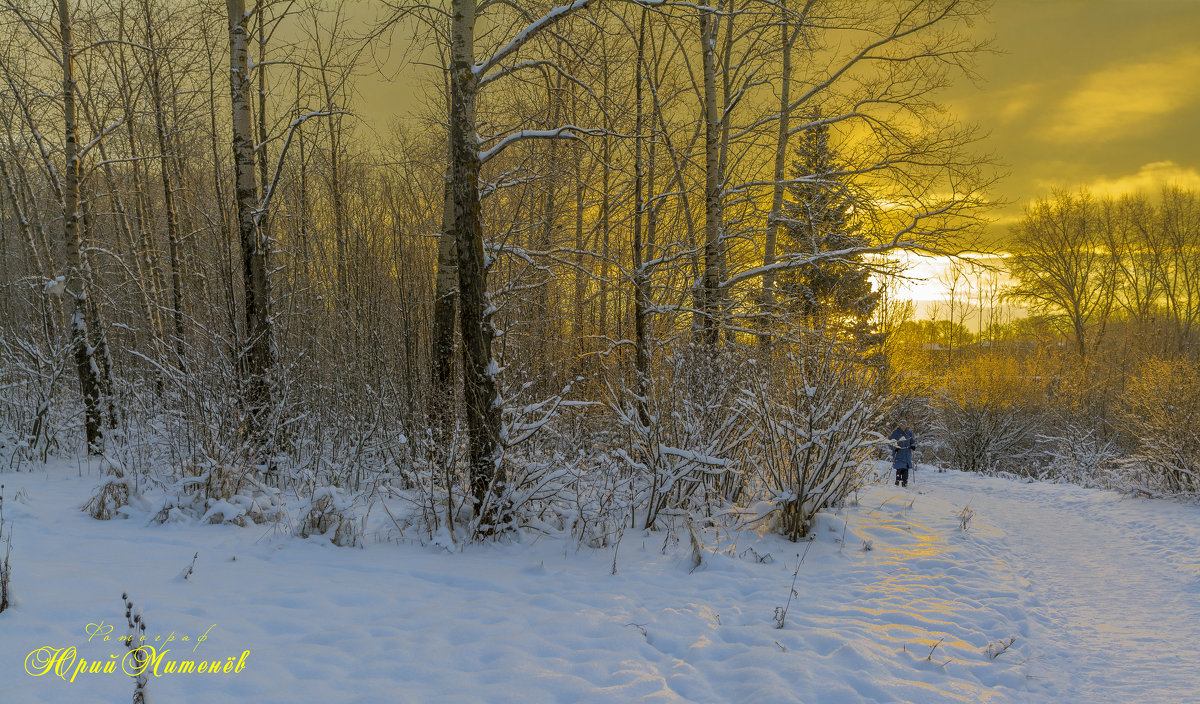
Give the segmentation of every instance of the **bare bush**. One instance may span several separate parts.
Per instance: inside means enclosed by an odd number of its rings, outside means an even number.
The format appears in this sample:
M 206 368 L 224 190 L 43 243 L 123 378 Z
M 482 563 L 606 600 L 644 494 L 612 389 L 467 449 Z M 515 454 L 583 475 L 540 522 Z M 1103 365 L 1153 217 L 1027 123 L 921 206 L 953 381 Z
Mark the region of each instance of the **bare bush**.
M 351 504 L 331 488 L 317 489 L 312 498 L 299 510 L 300 519 L 295 529 L 295 535 L 305 538 L 315 535 L 327 536 L 333 544 L 340 546 L 353 546 L 359 544 L 361 531 L 353 515 Z
M 752 448 L 755 480 L 764 495 L 776 507 L 771 519 L 775 530 L 795 542 L 806 534 L 817 511 L 837 504 L 862 482 L 869 454 L 878 437 L 871 429 L 878 423 L 876 370 L 826 348 L 801 357 L 785 357 L 786 366 L 771 377 L 760 376 L 740 400 L 755 419 L 756 432 Z
M 1049 447 L 1046 451 L 1048 457 L 1039 479 L 1077 484 L 1083 486 L 1119 490 L 1129 488 L 1129 476 L 1122 469 L 1122 454 L 1113 441 L 1099 439 L 1095 431 L 1068 426 L 1054 435 L 1039 435 L 1038 439 Z
M 69 412 L 55 402 L 55 396 L 64 384 L 70 358 L 67 349 L 50 341 L 39 341 L 14 335 L 0 335 L 0 387 L 5 390 L 0 396 L 0 431 L 13 436 L 11 451 L 5 453 L 11 466 L 18 466 L 23 462 L 35 460 L 44 464 L 50 455 L 60 447 L 60 434 L 70 426 Z M 37 302 L 42 314 L 47 315 L 45 296 L 41 296 Z
M 129 504 L 133 486 L 133 478 L 119 462 L 113 462 L 106 458 L 102 459 L 105 470 L 101 483 L 81 509 L 93 518 L 99 520 L 110 520 L 118 515 L 123 507 Z
M 1143 489 L 1149 492 L 1171 494 L 1200 491 L 1200 374 L 1194 361 L 1179 359 L 1157 359 L 1146 362 L 1128 384 L 1123 419 L 1127 430 L 1137 439 L 1137 450 L 1130 462 L 1143 466 L 1145 472 Z
M 951 466 L 967 471 L 986 473 L 1009 471 L 1020 474 L 1026 471 L 1033 456 L 1036 431 L 1041 423 L 1040 398 L 1033 382 L 1016 360 L 981 358 L 957 367 L 953 376 L 941 391 L 936 401 L 938 412 L 937 432 L 949 449 Z
M 975 515 L 975 511 L 968 505 L 966 505 L 956 514 L 959 521 L 959 526 L 961 531 L 966 532 L 969 530 L 971 522 Z
M 738 469 L 752 432 L 745 406 L 738 403 L 740 368 L 745 368 L 733 350 L 714 351 L 686 345 L 665 358 L 665 367 L 643 400 L 628 390 L 610 393 L 609 407 L 617 424 L 626 434 L 612 451 L 622 462 L 636 524 L 646 528 L 657 527 L 662 514 L 706 510 L 743 499 L 745 476 Z

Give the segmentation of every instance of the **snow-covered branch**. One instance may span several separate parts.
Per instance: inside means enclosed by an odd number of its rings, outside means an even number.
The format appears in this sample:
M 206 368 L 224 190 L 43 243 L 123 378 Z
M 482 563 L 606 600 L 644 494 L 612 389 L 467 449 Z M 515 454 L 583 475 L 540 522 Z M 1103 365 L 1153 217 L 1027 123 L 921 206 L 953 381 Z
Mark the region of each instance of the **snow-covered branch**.
M 573 125 L 567 125 L 547 130 L 522 130 L 506 136 L 499 141 L 496 145 L 479 153 L 480 162 L 485 163 L 515 143 L 526 140 L 537 139 L 554 139 L 558 138 L 575 139 L 580 139 L 582 134 L 593 136 L 603 134 L 603 130 L 592 128 L 584 128 Z
M 555 7 L 541 17 L 535 20 L 521 30 L 506 44 L 498 50 L 488 59 L 475 65 L 472 70 L 476 77 L 482 81 L 489 72 L 505 59 L 514 54 L 541 32 L 566 17 L 588 6 L 592 0 L 575 0 L 569 4 Z
M 260 222 L 262 217 L 269 209 L 270 203 L 276 189 L 285 162 L 285 158 L 295 133 L 307 120 L 319 117 L 327 117 L 340 114 L 346 114 L 345 111 L 329 110 L 319 110 L 307 113 L 297 117 L 291 122 L 287 136 L 276 162 L 272 177 L 258 207 L 255 211 L 255 218 L 256 224 Z

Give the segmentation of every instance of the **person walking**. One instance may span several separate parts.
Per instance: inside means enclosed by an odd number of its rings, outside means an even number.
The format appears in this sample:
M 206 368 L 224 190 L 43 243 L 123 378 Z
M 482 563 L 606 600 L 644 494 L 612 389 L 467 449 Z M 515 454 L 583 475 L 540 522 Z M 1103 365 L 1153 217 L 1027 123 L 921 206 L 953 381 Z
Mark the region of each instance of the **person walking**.
M 912 450 L 914 446 L 914 434 L 908 427 L 906 420 L 900 419 L 896 428 L 889 437 L 893 453 L 893 467 L 896 473 L 895 478 L 895 485 L 906 487 L 910 471 L 912 467 Z

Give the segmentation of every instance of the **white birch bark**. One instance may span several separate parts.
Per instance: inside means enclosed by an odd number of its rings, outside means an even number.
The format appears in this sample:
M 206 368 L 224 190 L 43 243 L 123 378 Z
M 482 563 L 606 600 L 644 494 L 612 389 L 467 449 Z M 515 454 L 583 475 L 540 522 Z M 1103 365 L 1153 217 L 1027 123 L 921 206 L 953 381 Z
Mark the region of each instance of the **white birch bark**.
M 235 171 L 236 226 L 240 241 L 243 277 L 245 340 L 241 352 L 243 389 L 250 440 L 260 449 L 268 440 L 264 436 L 266 416 L 271 407 L 271 374 L 274 364 L 273 336 L 269 311 L 270 289 L 268 274 L 268 246 L 255 221 L 258 204 L 255 171 L 254 134 L 251 122 L 251 112 L 245 1 L 241 0 L 227 0 L 230 53 L 230 77 L 232 120 L 232 143 Z
M 71 20 L 67 0 L 58 0 L 60 30 L 65 139 L 64 144 L 65 167 L 62 178 L 62 190 L 63 240 L 67 263 L 66 278 L 66 291 L 73 307 L 69 313 L 71 344 L 76 369 L 85 406 L 85 429 L 88 453 L 100 453 L 104 447 L 101 423 L 101 388 L 99 368 L 91 347 L 87 328 L 88 310 L 87 292 L 83 276 L 82 244 L 79 229 L 79 184 L 80 170 L 76 124 L 75 90 Z

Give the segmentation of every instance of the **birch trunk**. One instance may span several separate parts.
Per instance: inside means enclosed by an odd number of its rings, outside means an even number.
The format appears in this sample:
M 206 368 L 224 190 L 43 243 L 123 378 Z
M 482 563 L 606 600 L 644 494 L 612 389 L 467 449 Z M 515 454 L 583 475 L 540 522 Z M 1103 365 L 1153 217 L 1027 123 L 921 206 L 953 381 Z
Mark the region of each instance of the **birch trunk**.
M 599 210 L 600 228 L 600 244 L 601 258 L 599 288 L 599 316 L 596 334 L 602 350 L 608 343 L 609 294 L 610 238 L 611 225 L 610 198 L 612 161 L 610 139 L 613 128 L 611 113 L 613 109 L 610 94 L 609 76 L 611 69 L 610 57 L 607 52 L 607 38 L 601 40 L 603 55 L 603 90 L 601 98 L 603 102 L 603 120 L 604 130 L 601 136 L 601 186 Z
M 583 151 L 576 148 L 573 152 L 574 158 L 575 220 L 574 263 L 574 291 L 575 321 L 574 325 L 575 351 L 575 367 L 572 371 L 575 376 L 584 374 L 587 349 L 586 336 L 586 312 L 585 299 L 587 291 L 587 277 L 584 271 L 584 256 L 583 251 L 586 243 L 584 226 L 585 194 L 584 176 L 581 164 L 583 157 Z
M 184 330 L 182 308 L 182 276 L 180 268 L 179 241 L 179 228 L 173 181 L 169 156 L 167 128 L 165 113 L 166 107 L 162 93 L 161 71 L 155 30 L 151 15 L 149 0 L 142 0 L 150 60 L 150 88 L 154 105 L 155 129 L 157 141 L 167 229 L 170 272 L 171 302 L 174 332 L 174 349 L 181 363 L 184 351 Z
M 87 292 L 83 278 L 82 244 L 79 229 L 79 181 L 80 171 L 76 127 L 71 21 L 66 0 L 58 0 L 62 61 L 65 141 L 64 147 L 65 167 L 62 180 L 63 238 L 67 261 L 66 290 L 73 306 L 69 317 L 72 350 L 85 407 L 85 429 L 88 454 L 97 454 L 102 451 L 103 439 L 101 424 L 101 388 L 99 368 L 90 345 L 87 326 L 88 310 Z
M 705 135 L 705 236 L 700 298 L 700 338 L 706 345 L 716 345 L 719 339 L 720 320 L 720 238 L 722 214 L 722 187 L 720 171 L 720 120 L 717 103 L 716 66 L 715 50 L 717 27 L 716 13 L 711 6 L 702 6 L 700 10 L 700 30 L 702 49 L 703 90 Z
M 792 48 L 799 29 L 791 30 L 786 0 L 779 0 L 782 61 L 780 85 L 780 109 L 773 174 L 773 184 L 772 202 L 764 244 L 763 267 L 767 268 L 776 262 L 776 250 L 785 189 L 784 179 L 788 151 L 790 122 L 790 81 L 792 69 Z M 770 347 L 772 336 L 770 329 L 775 311 L 775 272 L 769 269 L 763 275 L 759 316 L 759 345 L 764 350 Z
M 267 245 L 256 224 L 257 196 L 255 173 L 254 137 L 251 121 L 250 81 L 248 60 L 245 0 L 227 0 L 230 50 L 230 76 L 232 119 L 232 143 L 235 171 L 236 224 L 240 240 L 243 269 L 245 343 L 241 349 L 243 389 L 247 412 L 248 431 L 251 442 L 259 448 L 266 444 L 265 429 L 266 417 L 272 404 L 270 378 L 274 363 L 273 337 L 269 312 L 270 295 Z
M 495 368 L 491 353 L 493 330 L 486 286 L 487 262 L 484 250 L 479 191 L 480 159 L 475 120 L 475 109 L 478 79 L 473 70 L 476 9 L 475 0 L 452 0 L 451 97 L 449 111 L 449 136 L 455 241 L 458 258 L 459 314 L 463 355 L 463 374 L 469 447 L 470 483 L 482 531 L 486 532 L 497 523 L 499 507 L 487 504 L 489 497 L 503 496 L 505 478 L 501 458 L 501 404 L 496 391 Z
M 644 426 L 650 426 L 650 418 L 646 402 L 650 371 L 649 367 L 650 355 L 646 326 L 647 292 L 643 245 L 643 215 L 645 208 L 643 185 L 644 167 L 642 152 L 642 132 L 644 124 L 643 107 L 643 82 L 645 70 L 645 47 L 647 16 L 647 9 L 643 8 L 641 12 L 636 62 L 635 95 L 636 106 L 635 113 L 634 166 L 634 214 L 632 252 L 634 295 L 635 379 L 636 405 L 640 423 Z
M 110 348 L 105 331 L 100 321 L 99 308 L 95 299 L 87 298 L 86 319 L 88 341 L 93 361 L 97 368 L 100 393 L 104 403 L 104 409 L 107 413 L 106 428 L 115 429 L 118 425 L 118 417 L 112 380 L 113 366 Z M 93 289 L 94 278 L 89 261 L 85 252 L 81 252 L 81 287 L 85 292 Z M 83 232 L 81 243 L 92 239 L 90 198 L 83 198 L 82 216 Z

